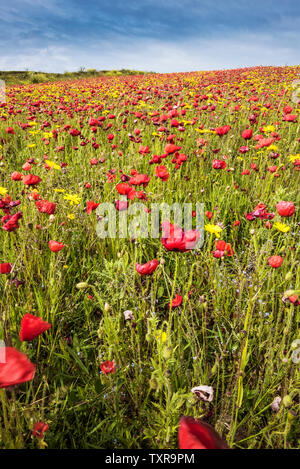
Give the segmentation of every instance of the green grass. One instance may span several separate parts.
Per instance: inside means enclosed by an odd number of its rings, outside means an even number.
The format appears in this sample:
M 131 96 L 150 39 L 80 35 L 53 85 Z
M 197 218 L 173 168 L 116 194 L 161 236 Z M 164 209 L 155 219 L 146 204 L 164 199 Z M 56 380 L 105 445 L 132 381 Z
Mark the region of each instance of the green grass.
M 72 150 L 72 145 L 80 140 L 63 131 L 46 146 L 41 139 L 42 133 L 30 134 L 17 127 L 16 121 L 27 122 L 28 106 L 22 106 L 27 91 L 17 93 L 15 108 L 23 111 L 0 122 L 1 162 L 0 183 L 14 200 L 19 198 L 24 216 L 16 233 L 0 232 L 0 261 L 14 264 L 13 275 L 0 277 L 2 336 L 6 343 L 24 352 L 37 367 L 35 379 L 12 390 L 2 391 L 1 448 L 89 448 L 176 448 L 179 418 L 183 414 L 205 419 L 227 440 L 231 448 L 297 448 L 299 444 L 299 366 L 291 361 L 293 341 L 299 337 L 299 308 L 282 301 L 285 290 L 300 290 L 299 247 L 299 174 L 288 158 L 299 151 L 299 115 L 297 124 L 282 122 L 281 108 L 290 102 L 289 94 L 280 96 L 282 89 L 292 93 L 291 84 L 298 69 L 247 70 L 243 76 L 229 72 L 221 85 L 217 74 L 150 76 L 132 78 L 133 88 L 121 77 L 62 84 L 38 85 L 32 101 L 45 97 L 48 104 L 41 107 L 55 110 L 52 118 L 43 110 L 35 115 L 36 129 L 46 120 L 50 121 L 52 130 L 67 124 L 79 129 L 78 118 L 83 122 L 82 135 L 90 141 L 94 135 L 101 147 L 95 151 L 90 144 Z M 234 257 L 213 259 L 215 237 L 206 232 L 204 245 L 198 252 L 180 253 L 166 251 L 158 239 L 98 239 L 96 232 L 96 214 L 86 215 L 86 200 L 113 201 L 119 197 L 114 185 L 119 181 L 119 169 L 128 175 L 133 168 L 152 177 L 146 190 L 150 202 L 203 202 L 206 210 L 214 212 L 210 223 L 223 223 L 221 238 L 233 245 Z M 140 110 L 150 113 L 168 103 L 172 105 L 181 99 L 190 105 L 184 120 L 199 116 L 197 126 L 187 125 L 184 133 L 171 128 L 188 159 L 179 170 L 175 170 L 170 157 L 162 161 L 168 168 L 171 177 L 165 183 L 155 177 L 154 166 L 147 164 L 152 154 L 163 154 L 166 139 L 152 134 L 157 131 L 150 118 L 136 121 L 134 114 L 128 113 L 126 128 L 122 128 L 123 110 L 138 111 L 135 105 L 121 106 L 126 97 L 112 95 L 119 86 L 133 96 L 138 88 L 150 95 L 150 101 Z M 250 141 L 251 151 L 241 156 L 238 150 L 244 142 L 241 136 L 253 111 L 246 92 L 256 85 L 260 105 L 253 134 L 258 134 L 261 126 L 280 122 L 276 129 L 282 138 L 276 143 L 280 157 L 271 160 L 268 149 L 259 154 Z M 112 128 L 118 148 L 113 150 L 107 140 L 107 132 L 101 128 L 93 135 L 87 123 L 91 115 L 102 115 L 92 108 L 76 112 L 55 114 L 61 96 L 72 96 L 65 106 L 70 106 L 79 88 L 79 99 L 92 100 L 91 89 L 95 89 L 99 100 L 117 116 Z M 21 170 L 26 158 L 34 158 L 38 164 L 31 172 L 43 178 L 37 189 L 43 198 L 58 203 L 54 218 L 39 212 L 28 196 L 31 191 L 20 182 L 11 182 L 10 173 Z M 220 86 L 224 91 L 224 102 L 237 95 L 242 108 L 235 113 L 218 101 L 214 116 L 206 112 L 199 114 L 192 105 L 194 98 L 189 93 L 214 93 Z M 52 325 L 51 329 L 31 343 L 21 342 L 18 337 L 22 317 L 27 312 L 40 316 Z M 269 212 L 275 212 L 274 221 L 286 222 L 292 229 L 287 233 L 266 229 L 264 220 L 247 221 L 243 214 L 252 211 L 259 202 L 265 203 Z M 140 277 L 135 271 L 135 262 L 143 263 L 156 257 L 161 264 L 150 278 Z M 201 402 L 190 390 L 201 383 L 214 387 L 213 403 Z M 283 220 L 276 212 L 275 205 L 281 200 L 294 201 L 296 208 L 295 216 Z M 145 157 L 138 153 L 139 146 L 127 138 L 136 126 L 142 130 L 142 144 L 150 146 L 151 154 Z M 214 134 L 200 134 L 195 129 L 202 123 L 206 129 L 228 124 L 233 128 L 222 139 Z M 44 440 L 33 439 L 31 429 L 36 421 L 45 421 L 50 425 Z M 53 161 L 69 163 L 65 172 L 43 169 L 43 154 Z M 56 188 L 81 195 L 81 204 L 71 207 Z M 212 170 L 212 160 L 228 154 L 227 166 L 235 171 Z M 111 375 L 100 374 L 100 362 L 114 359 L 118 369 Z M 269 406 L 276 396 L 292 398 L 289 407 L 282 404 L 275 414 Z M 284 261 L 280 268 L 272 270 L 266 261 L 274 254 L 283 255 Z M 62 251 L 53 254 L 47 247 L 51 238 L 67 245 Z M 182 306 L 169 310 L 169 301 L 178 292 L 184 297 Z M 279 107 L 260 111 L 268 100 L 281 99 Z M 245 176 L 240 173 L 254 161 L 260 169 Z M 202 155 L 197 141 L 201 137 L 210 141 Z M 108 184 L 106 173 L 114 167 L 116 180 Z M 124 310 L 134 311 L 134 321 L 124 321 Z M 281 177 L 275 177 L 266 168 L 276 164 Z M 95 156 L 106 161 L 94 167 L 88 163 Z M 10 281 L 14 276 L 25 283 L 18 288 Z M 159 331 L 166 331 L 166 343 L 158 339 Z M 75 288 L 79 282 L 87 282 L 86 290 Z M 9 135 L 4 131 L 10 125 L 17 135 Z M 58 145 L 65 145 L 64 153 L 55 152 Z M 83 187 L 87 180 L 93 186 L 88 191 Z M 215 156 L 211 150 L 221 147 L 220 153 Z M 235 220 L 242 221 L 239 227 L 232 226 Z M 75 213 L 74 221 L 67 218 L 69 213 Z M 161 97 L 155 93 L 156 86 L 161 90 Z M 211 90 L 206 88 L 210 76 Z
M 52 73 L 32 71 L 0 71 L 0 80 L 4 80 L 7 86 L 20 85 L 54 82 L 61 80 L 69 80 L 89 78 L 93 77 L 110 76 L 135 75 L 142 75 L 150 72 L 139 71 L 126 69 L 116 70 L 106 70 L 98 71 L 95 69 L 80 69 L 79 71 L 59 73 Z

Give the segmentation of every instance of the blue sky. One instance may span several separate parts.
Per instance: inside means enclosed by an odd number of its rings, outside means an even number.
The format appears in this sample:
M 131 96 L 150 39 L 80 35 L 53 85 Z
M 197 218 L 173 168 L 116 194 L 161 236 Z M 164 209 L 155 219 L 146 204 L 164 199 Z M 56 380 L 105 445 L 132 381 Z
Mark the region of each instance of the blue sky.
M 238 0 L 84 0 L 14 0 L 10 2 L 0 0 L 0 70 L 22 70 L 26 69 L 58 72 L 78 70 L 80 66 L 99 69 L 117 69 L 126 68 L 162 72 L 171 72 L 218 69 L 260 65 L 292 65 L 300 63 L 300 0 L 294 0 Z

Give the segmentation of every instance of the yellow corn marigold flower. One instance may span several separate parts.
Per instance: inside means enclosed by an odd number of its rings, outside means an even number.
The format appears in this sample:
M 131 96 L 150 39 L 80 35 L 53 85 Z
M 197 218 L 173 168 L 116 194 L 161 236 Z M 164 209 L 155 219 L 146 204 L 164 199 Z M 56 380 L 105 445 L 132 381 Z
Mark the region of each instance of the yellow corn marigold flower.
M 290 230 L 290 226 L 287 225 L 283 223 L 277 222 L 275 223 L 274 223 L 273 227 L 279 231 L 282 232 L 286 233 L 287 232 Z
M 8 193 L 8 189 L 5 188 L 0 186 L 0 195 L 4 195 Z
M 211 234 L 215 234 L 217 238 L 218 236 L 219 238 L 219 233 L 223 232 L 222 231 L 222 228 L 220 226 L 211 224 L 207 224 L 206 226 L 205 224 L 205 230 L 209 232 Z
M 264 127 L 263 128 L 263 132 L 274 132 L 275 130 L 275 126 L 271 125 L 269 125 Z
M 58 164 L 54 162 L 49 160 L 45 160 L 45 162 L 49 167 L 54 169 L 61 170 L 61 168 Z
M 78 205 L 80 203 L 81 199 L 82 198 L 75 194 L 67 194 L 64 196 L 64 200 L 65 200 L 69 201 L 71 205 Z
M 293 163 L 297 160 L 300 159 L 300 154 L 295 154 L 297 155 L 290 155 L 289 157 L 289 161 Z

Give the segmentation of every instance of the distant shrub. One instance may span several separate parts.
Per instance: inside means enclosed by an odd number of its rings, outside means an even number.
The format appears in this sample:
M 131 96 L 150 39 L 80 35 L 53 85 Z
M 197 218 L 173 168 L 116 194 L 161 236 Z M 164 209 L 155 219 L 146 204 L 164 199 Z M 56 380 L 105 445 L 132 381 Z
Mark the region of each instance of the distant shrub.
M 34 84 L 37 83 L 43 83 L 48 81 L 47 75 L 43 73 L 39 73 L 31 72 L 29 74 L 29 78 L 30 82 Z
M 98 73 L 96 69 L 92 68 L 88 69 L 86 71 L 87 74 L 92 75 L 97 75 Z

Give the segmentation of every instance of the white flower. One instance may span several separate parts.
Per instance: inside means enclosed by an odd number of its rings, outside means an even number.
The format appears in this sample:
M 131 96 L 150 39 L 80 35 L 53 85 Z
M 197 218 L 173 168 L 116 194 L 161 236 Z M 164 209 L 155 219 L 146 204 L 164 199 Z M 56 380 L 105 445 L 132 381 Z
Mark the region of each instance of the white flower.
M 213 389 L 211 386 L 201 385 L 199 386 L 193 387 L 191 390 L 191 392 L 196 394 L 199 399 L 206 402 L 212 402 L 214 393 Z
M 123 312 L 125 319 L 126 320 L 130 320 L 134 319 L 134 315 L 132 311 L 131 310 L 127 310 Z
M 280 396 L 277 396 L 270 405 L 271 408 L 273 412 L 278 412 L 280 407 L 281 400 L 282 400 Z

